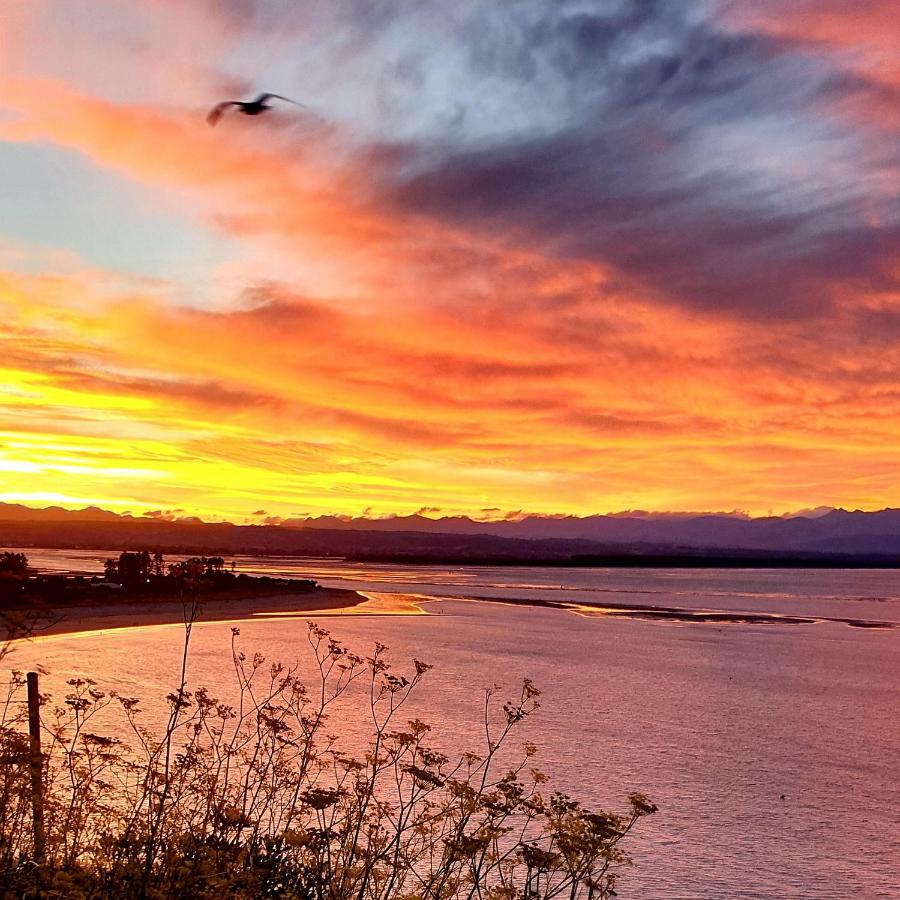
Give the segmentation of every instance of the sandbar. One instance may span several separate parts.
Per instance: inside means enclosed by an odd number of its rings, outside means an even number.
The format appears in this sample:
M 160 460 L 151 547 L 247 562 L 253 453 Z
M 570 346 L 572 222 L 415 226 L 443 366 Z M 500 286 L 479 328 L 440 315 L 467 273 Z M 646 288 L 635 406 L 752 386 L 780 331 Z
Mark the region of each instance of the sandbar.
M 135 598 L 107 599 L 58 607 L 47 610 L 52 623 L 36 630 L 33 637 L 38 638 L 49 636 L 163 625 L 183 624 L 185 620 L 185 606 L 180 599 L 151 597 L 145 600 Z M 300 615 L 333 614 L 351 610 L 366 602 L 367 598 L 354 590 L 321 587 L 311 591 L 280 592 L 269 595 L 245 595 L 224 592 L 216 593 L 200 598 L 195 622 L 218 622 L 262 618 L 268 615 Z

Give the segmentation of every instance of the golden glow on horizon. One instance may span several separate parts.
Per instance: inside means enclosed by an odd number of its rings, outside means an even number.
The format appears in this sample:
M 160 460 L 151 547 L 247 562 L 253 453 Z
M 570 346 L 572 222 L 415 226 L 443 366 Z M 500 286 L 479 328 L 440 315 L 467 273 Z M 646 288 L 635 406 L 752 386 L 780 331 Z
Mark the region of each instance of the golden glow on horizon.
M 45 293 L 40 277 L 14 276 L 21 290 L 15 303 L 0 303 L 13 330 L 0 341 L 8 359 L 28 358 L 0 373 L 6 391 L 0 411 L 0 500 L 76 507 L 91 503 L 118 511 L 168 509 L 239 520 L 262 508 L 270 515 L 411 512 L 423 506 L 478 515 L 485 508 L 585 514 L 630 509 L 742 508 L 759 515 L 826 503 L 873 508 L 900 501 L 891 449 L 900 442 L 899 421 L 859 404 L 841 408 L 833 383 L 761 370 L 750 383 L 729 355 L 729 340 L 742 340 L 745 354 L 767 350 L 764 330 L 750 325 L 719 327 L 656 311 L 651 318 L 639 303 L 618 304 L 616 344 L 569 348 L 563 361 L 552 341 L 541 345 L 540 322 L 491 335 L 438 312 L 434 319 L 416 309 L 401 330 L 381 320 L 310 303 L 262 299 L 258 307 L 208 313 L 144 299 L 130 304 L 100 296 L 80 310 L 67 306 L 49 346 L 29 322 L 51 320 L 62 295 L 58 281 Z M 621 324 L 630 317 L 641 324 L 633 347 L 621 338 Z M 426 351 L 438 327 L 446 338 L 432 356 Z M 879 423 L 877 435 L 856 426 L 863 418 Z M 798 411 L 797 394 L 811 401 Z M 652 366 L 641 355 L 652 346 Z

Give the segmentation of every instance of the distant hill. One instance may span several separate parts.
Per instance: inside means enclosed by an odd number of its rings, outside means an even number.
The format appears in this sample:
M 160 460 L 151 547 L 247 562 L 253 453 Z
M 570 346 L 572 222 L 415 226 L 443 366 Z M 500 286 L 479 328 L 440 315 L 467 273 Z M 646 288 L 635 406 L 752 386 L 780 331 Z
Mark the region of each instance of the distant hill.
M 698 550 L 738 549 L 760 551 L 813 553 L 900 554 L 900 509 L 886 509 L 875 512 L 818 509 L 808 515 L 752 518 L 736 514 L 624 514 L 581 517 L 567 516 L 530 516 L 508 521 L 483 522 L 464 517 L 429 518 L 419 515 L 379 519 L 327 517 L 287 520 L 280 527 L 373 532 L 409 532 L 433 534 L 489 535 L 511 539 L 585 541 L 611 547 L 625 547 L 637 545 Z
M 481 521 L 465 517 L 431 518 L 419 515 L 374 519 L 327 516 L 258 525 L 242 525 L 117 514 L 94 507 L 73 511 L 55 507 L 37 510 L 14 504 L 0 504 L 0 546 L 108 548 L 146 547 L 174 552 L 251 552 L 325 556 L 472 561 L 561 561 L 620 556 L 630 560 L 682 558 L 692 562 L 704 557 L 750 559 L 868 559 L 881 562 L 900 561 L 900 509 L 867 512 L 836 509 L 789 517 L 751 518 L 737 514 L 655 514 L 641 513 L 591 516 L 527 516 L 505 521 Z
M 121 516 L 113 512 L 92 506 L 87 507 L 80 510 L 71 510 L 55 506 L 37 509 L 18 504 L 0 503 L 0 522 L 28 521 L 62 522 L 75 521 L 111 521 L 130 520 L 131 516 Z

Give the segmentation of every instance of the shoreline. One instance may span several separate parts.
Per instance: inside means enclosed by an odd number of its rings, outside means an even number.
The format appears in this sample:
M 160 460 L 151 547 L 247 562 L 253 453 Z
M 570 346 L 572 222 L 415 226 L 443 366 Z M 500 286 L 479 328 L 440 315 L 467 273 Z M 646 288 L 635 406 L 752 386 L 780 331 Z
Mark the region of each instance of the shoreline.
M 279 616 L 324 614 L 331 615 L 353 612 L 368 601 L 367 597 L 354 590 L 319 587 L 315 591 L 269 594 L 256 596 L 230 597 L 221 593 L 201 600 L 195 623 L 207 623 L 264 618 L 268 615 Z M 180 625 L 184 623 L 184 607 L 180 600 L 155 600 L 143 607 L 133 601 L 124 603 L 107 602 L 51 608 L 50 613 L 61 618 L 46 627 L 36 629 L 33 635 L 18 637 L 14 641 L 31 641 L 51 637 L 134 628 L 169 625 Z
M 254 595 L 238 597 L 219 594 L 201 600 L 195 624 L 304 617 L 430 615 L 422 606 L 434 601 L 449 600 L 558 610 L 589 618 L 629 619 L 684 624 L 743 625 L 813 625 L 826 622 L 864 629 L 890 629 L 898 627 L 894 622 L 844 617 L 791 615 L 782 613 L 749 612 L 605 602 L 597 605 L 558 600 L 485 596 L 447 597 L 432 595 L 319 587 L 314 591 Z M 179 600 L 156 600 L 144 608 L 135 603 L 95 603 L 50 609 L 51 614 L 62 614 L 60 619 L 28 636 L 16 637 L 13 642 L 137 628 L 183 625 L 185 609 Z

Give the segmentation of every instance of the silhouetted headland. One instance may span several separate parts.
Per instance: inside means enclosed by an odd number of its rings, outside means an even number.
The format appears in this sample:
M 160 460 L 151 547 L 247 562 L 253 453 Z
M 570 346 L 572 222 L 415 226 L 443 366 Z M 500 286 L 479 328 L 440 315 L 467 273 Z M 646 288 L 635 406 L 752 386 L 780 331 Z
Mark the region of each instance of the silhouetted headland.
M 231 572 L 222 557 L 201 557 L 167 564 L 161 552 L 125 552 L 107 561 L 103 577 L 38 573 L 29 567 L 25 553 L 0 553 L 0 638 L 65 633 L 182 622 L 189 607 L 195 621 L 220 621 L 272 614 L 324 612 L 353 608 L 366 599 L 353 590 L 323 588 L 313 579 L 285 579 Z

